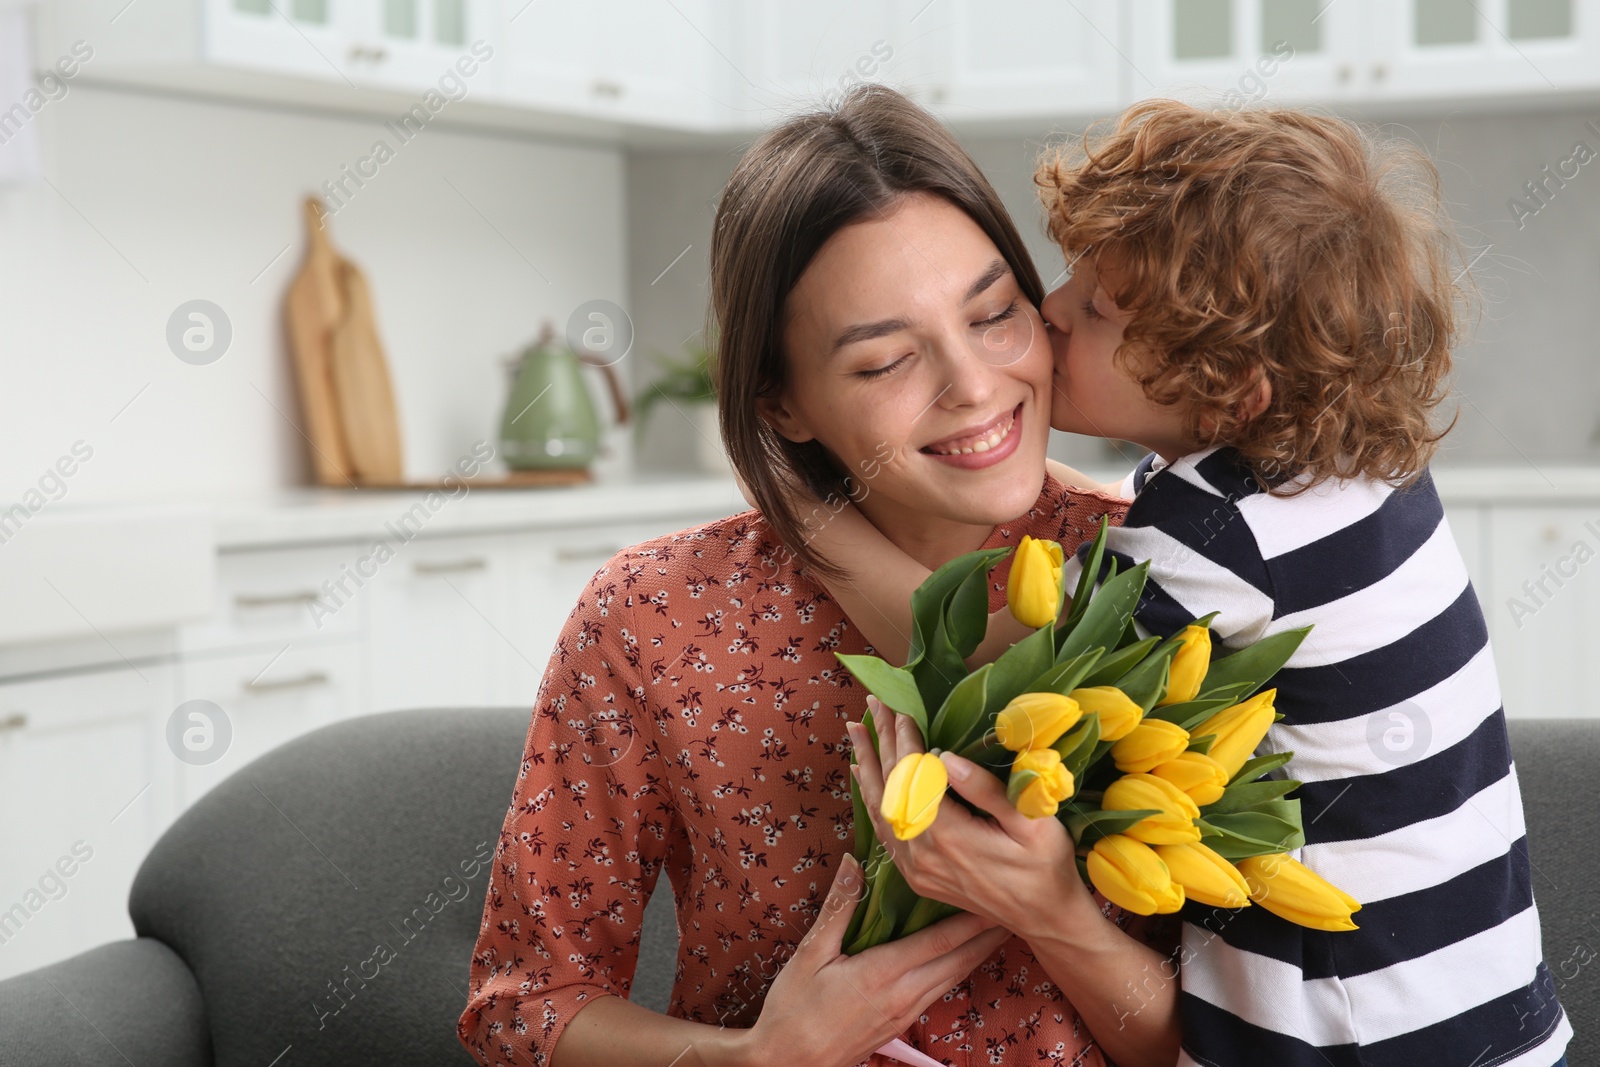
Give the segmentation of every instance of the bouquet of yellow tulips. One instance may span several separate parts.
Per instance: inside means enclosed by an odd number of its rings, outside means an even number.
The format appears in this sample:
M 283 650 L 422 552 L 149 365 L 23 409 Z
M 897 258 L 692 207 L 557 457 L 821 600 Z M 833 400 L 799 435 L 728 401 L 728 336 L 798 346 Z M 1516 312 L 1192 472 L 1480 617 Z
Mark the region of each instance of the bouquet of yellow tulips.
M 1103 521 L 1064 621 L 1063 547 L 1025 536 L 1015 550 L 1007 585 L 1008 610 L 1034 632 L 970 673 L 963 662 L 981 644 L 988 622 L 988 572 L 1013 550 L 1004 548 L 968 553 L 936 570 L 912 595 L 914 628 L 907 664 L 898 668 L 877 657 L 837 654 L 841 662 L 885 707 L 909 716 L 920 728 L 927 752 L 908 754 L 886 773 L 881 812 L 897 837 L 907 841 L 932 825 L 948 784 L 939 751 L 954 751 L 1006 779 L 1008 799 L 1026 816 L 1060 818 L 1076 843 L 1080 874 L 1106 898 L 1139 915 L 1177 912 L 1187 900 L 1229 909 L 1257 904 L 1286 920 L 1321 930 L 1353 929 L 1358 902 L 1286 854 L 1305 843 L 1298 800 L 1288 798 L 1300 782 L 1264 776 L 1288 763 L 1293 753 L 1252 755 L 1277 715 L 1268 683 L 1303 640 L 1310 627 L 1283 632 L 1215 658 L 1209 627 L 1215 613 L 1198 619 L 1170 638 L 1139 637 L 1131 619 L 1148 575 L 1147 561 L 1119 574 L 1113 557 L 1103 583 L 1093 583 L 1105 559 Z M 960 909 L 914 894 L 875 835 L 858 787 L 852 784 L 855 819 L 854 854 L 866 873 L 867 889 L 844 934 L 847 954 L 912 933 Z

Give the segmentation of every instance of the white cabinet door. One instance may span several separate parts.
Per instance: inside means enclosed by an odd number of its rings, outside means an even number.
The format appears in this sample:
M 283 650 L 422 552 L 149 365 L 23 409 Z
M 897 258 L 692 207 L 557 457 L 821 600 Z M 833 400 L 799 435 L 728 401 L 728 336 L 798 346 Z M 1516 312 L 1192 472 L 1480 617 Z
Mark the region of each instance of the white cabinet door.
M 1600 717 L 1591 683 L 1594 636 L 1600 629 L 1600 521 L 1600 508 L 1553 505 L 1528 506 L 1496 505 L 1489 513 L 1492 597 L 1486 605 L 1507 715 L 1530 717 Z
M 1239 106 L 1254 102 L 1285 103 L 1335 99 L 1350 95 L 1369 71 L 1371 47 L 1363 36 L 1371 32 L 1368 0 L 1154 0 L 1123 10 L 1130 19 L 1131 98 L 1174 96 L 1199 104 Z
M 1486 533 L 1489 509 L 1482 505 L 1452 505 L 1446 507 L 1446 518 L 1452 535 L 1459 550 L 1485 615 L 1491 625 L 1491 638 L 1493 634 L 1492 583 Z
M 703 130 L 729 113 L 735 63 L 721 10 L 709 0 L 586 0 L 582 3 L 523 2 L 508 14 L 504 32 L 505 56 L 502 86 L 505 99 L 512 104 L 672 129 Z
M 906 13 L 906 5 L 896 0 L 823 0 L 801 4 L 783 0 L 748 0 L 735 10 L 737 45 L 735 61 L 740 72 L 741 124 L 753 128 L 769 125 L 781 115 L 833 104 L 848 88 L 865 81 L 883 82 L 908 91 L 914 90 L 917 71 L 906 69 L 907 57 L 916 54 L 916 38 L 939 31 L 934 14 Z
M 349 54 L 351 13 L 362 0 L 186 0 L 202 3 L 202 25 L 205 57 L 208 61 L 291 75 L 343 82 L 358 71 Z
M 506 546 L 501 538 L 481 536 L 420 539 L 400 545 L 363 592 L 367 611 L 367 659 L 373 709 L 379 711 L 420 707 L 493 705 L 505 700 L 507 661 L 516 657 L 510 575 Z
M 1374 56 L 1375 72 L 1383 76 L 1373 89 L 1381 96 L 1408 101 L 1472 96 L 1491 97 L 1509 93 L 1546 94 L 1600 86 L 1600 3 L 1595 0 L 1402 0 L 1386 3 L 1369 0 L 1374 36 L 1382 53 Z
M 274 651 L 291 642 L 353 637 L 360 631 L 360 609 L 354 603 L 361 593 L 366 550 L 357 545 L 342 546 L 221 552 L 218 559 L 215 599 L 211 618 L 178 629 L 178 648 L 184 653 L 253 647 L 271 647 Z
M 359 643 L 350 641 L 294 645 L 278 651 L 266 650 L 187 659 L 179 664 L 179 757 L 180 801 L 186 806 L 193 803 L 209 789 L 256 758 L 305 732 L 364 711 Z
M 439 100 L 451 101 L 491 94 L 497 88 L 504 57 L 499 51 L 501 6 L 488 0 L 369 0 L 350 8 L 346 49 L 353 81 L 423 94 L 433 91 Z
M 928 100 L 948 122 L 968 122 L 1069 114 L 1104 115 L 1114 112 L 1122 102 L 1123 63 L 1118 50 L 1122 9 L 1112 0 L 1067 4 L 1054 0 L 1012 0 L 1004 5 L 984 4 L 971 0 L 913 0 L 914 12 L 888 41 L 902 54 L 895 56 L 917 83 L 927 78 L 935 84 Z M 943 63 L 932 63 L 930 53 L 908 52 L 906 45 L 921 41 L 925 35 L 937 42 Z
M 0 685 L 0 823 L 0 979 L 133 935 L 126 902 L 134 875 L 157 836 L 168 826 L 175 812 L 175 760 L 165 747 L 165 727 L 174 706 L 172 667 L 141 663 L 131 666 Z

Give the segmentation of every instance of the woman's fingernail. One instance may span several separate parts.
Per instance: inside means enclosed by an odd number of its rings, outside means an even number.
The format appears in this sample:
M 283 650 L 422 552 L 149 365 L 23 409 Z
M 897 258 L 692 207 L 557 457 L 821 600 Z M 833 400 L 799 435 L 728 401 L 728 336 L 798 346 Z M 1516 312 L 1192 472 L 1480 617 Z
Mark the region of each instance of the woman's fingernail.
M 967 778 L 970 768 L 966 761 L 951 752 L 943 752 L 940 757 L 944 763 L 948 777 L 954 780 L 961 781 Z

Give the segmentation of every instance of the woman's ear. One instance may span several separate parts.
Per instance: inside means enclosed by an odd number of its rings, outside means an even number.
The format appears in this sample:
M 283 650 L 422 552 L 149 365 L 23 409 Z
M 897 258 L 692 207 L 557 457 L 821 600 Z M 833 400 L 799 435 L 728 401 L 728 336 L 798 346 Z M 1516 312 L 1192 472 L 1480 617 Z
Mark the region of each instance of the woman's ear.
M 807 428 L 804 422 L 790 407 L 785 396 L 771 397 L 757 397 L 756 404 L 757 413 L 778 433 L 792 442 L 799 443 L 813 440 L 815 435 Z

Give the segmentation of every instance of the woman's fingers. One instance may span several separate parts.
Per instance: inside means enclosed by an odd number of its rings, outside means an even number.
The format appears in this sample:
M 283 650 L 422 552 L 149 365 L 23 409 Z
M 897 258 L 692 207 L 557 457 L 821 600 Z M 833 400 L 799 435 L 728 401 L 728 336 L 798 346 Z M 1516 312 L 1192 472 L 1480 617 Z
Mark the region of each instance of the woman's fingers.
M 871 696 L 867 698 L 868 711 L 878 743 L 877 755 L 885 779 L 897 762 L 899 754 L 893 716 L 876 697 Z
M 981 931 L 946 953 L 915 967 L 906 973 L 904 980 L 911 988 L 924 990 L 925 998 L 919 1002 L 919 1011 L 961 981 L 1011 937 L 1011 933 L 1006 927 L 997 926 Z

